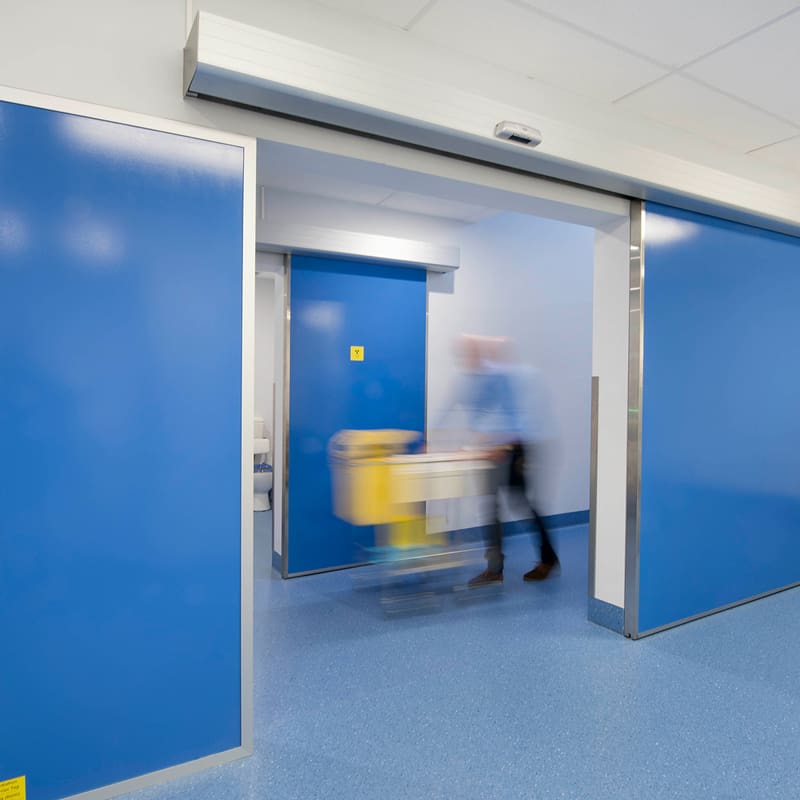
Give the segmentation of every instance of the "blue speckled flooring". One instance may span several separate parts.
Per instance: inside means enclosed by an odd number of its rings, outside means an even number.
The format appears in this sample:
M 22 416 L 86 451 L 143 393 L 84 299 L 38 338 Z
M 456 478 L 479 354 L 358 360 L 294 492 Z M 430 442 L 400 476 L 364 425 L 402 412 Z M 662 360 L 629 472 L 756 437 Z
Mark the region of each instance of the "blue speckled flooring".
M 800 590 L 787 592 L 635 643 L 586 621 L 586 528 L 574 528 L 558 534 L 564 574 L 543 584 L 523 584 L 520 576 L 532 564 L 530 540 L 518 536 L 507 543 L 506 583 L 501 592 L 463 602 L 449 596 L 437 610 L 385 617 L 375 589 L 354 586 L 352 570 L 284 582 L 269 575 L 264 547 L 257 551 L 255 678 L 256 753 L 253 757 L 130 796 L 136 800 L 205 800 L 321 798 L 340 800 L 558 798 L 602 800 L 692 798 L 757 800 L 800 797 Z M 263 537 L 268 514 L 257 515 L 256 535 Z

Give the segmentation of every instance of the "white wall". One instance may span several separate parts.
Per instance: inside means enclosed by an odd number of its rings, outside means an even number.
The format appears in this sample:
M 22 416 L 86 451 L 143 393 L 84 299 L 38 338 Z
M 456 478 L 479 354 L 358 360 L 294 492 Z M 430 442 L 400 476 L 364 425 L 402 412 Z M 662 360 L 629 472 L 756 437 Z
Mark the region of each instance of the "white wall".
M 281 489 L 284 479 L 283 416 L 284 369 L 284 295 L 285 285 L 283 257 L 275 254 L 256 253 L 256 271 L 259 276 L 256 281 L 255 335 L 256 339 L 255 358 L 255 376 L 256 414 L 260 414 L 260 408 L 272 438 L 270 460 L 273 466 L 273 536 L 272 547 L 279 555 L 282 551 L 282 534 L 283 495 Z
M 255 415 L 263 418 L 267 429 L 267 434 L 271 441 L 271 446 L 274 450 L 273 397 L 275 374 L 274 362 L 275 358 L 275 280 L 272 274 L 262 275 L 256 277 L 255 288 L 255 352 L 254 369 L 255 403 L 254 409 Z
M 554 514 L 588 509 L 592 322 L 593 229 L 518 214 L 504 213 L 464 229 L 458 241 L 462 249 L 462 267 L 453 277 L 452 291 L 447 276 L 430 276 L 429 329 L 429 410 L 432 415 L 441 407 L 457 368 L 453 355 L 453 341 L 462 332 L 509 337 L 515 341 L 519 361 L 537 369 L 548 396 L 552 442 L 540 454 L 535 483 L 542 514 Z
M 627 451 L 628 322 L 630 234 L 628 221 L 595 232 L 594 323 L 592 370 L 599 380 L 597 463 L 597 504 L 595 522 L 594 596 L 602 601 L 624 608 Z

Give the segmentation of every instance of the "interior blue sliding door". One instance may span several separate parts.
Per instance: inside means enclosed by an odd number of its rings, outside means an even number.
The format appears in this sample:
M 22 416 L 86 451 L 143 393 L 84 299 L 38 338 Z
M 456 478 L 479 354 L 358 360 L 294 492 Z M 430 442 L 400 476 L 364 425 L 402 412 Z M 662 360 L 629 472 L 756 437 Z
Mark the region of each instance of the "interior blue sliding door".
M 3 463 L 0 502 L 0 781 L 26 775 L 29 800 L 50 800 L 90 790 L 241 745 L 241 493 L 243 148 L 9 103 L 0 103 L 0 424 Z
M 288 574 L 295 574 L 350 565 L 362 557 L 358 546 L 373 543 L 373 529 L 355 528 L 333 516 L 331 478 L 327 453 L 329 440 L 338 430 L 396 428 L 423 432 L 425 413 L 425 384 L 427 287 L 425 270 L 350 260 L 294 256 L 291 267 L 290 380 L 288 515 Z M 363 360 L 351 360 L 351 347 L 363 347 Z
M 644 337 L 642 432 L 639 614 L 639 633 L 650 630 L 800 582 L 800 375 L 796 368 L 800 355 L 800 240 L 794 238 L 659 205 L 647 204 L 645 232 Z

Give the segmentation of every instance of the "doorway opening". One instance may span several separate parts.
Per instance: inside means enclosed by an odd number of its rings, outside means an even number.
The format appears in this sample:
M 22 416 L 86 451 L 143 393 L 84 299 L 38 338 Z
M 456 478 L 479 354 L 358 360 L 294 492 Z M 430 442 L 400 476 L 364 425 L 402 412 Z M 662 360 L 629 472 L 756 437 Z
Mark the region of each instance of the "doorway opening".
M 391 762 L 390 772 L 408 763 L 428 764 L 412 779 L 425 781 L 431 752 L 442 766 L 440 781 L 471 763 L 486 763 L 485 742 L 495 742 L 485 702 L 508 719 L 527 701 L 549 719 L 560 718 L 565 694 L 559 675 L 594 657 L 585 645 L 603 630 L 587 622 L 587 616 L 621 632 L 624 585 L 629 231 L 629 202 L 474 165 L 453 165 L 452 160 L 420 155 L 418 168 L 396 162 L 392 146 L 381 157 L 335 154 L 270 142 L 259 142 L 258 280 L 270 290 L 257 291 L 256 340 L 256 384 L 272 386 L 274 500 L 272 512 L 256 512 L 256 740 L 266 740 L 299 771 L 292 778 L 302 784 L 304 770 L 326 769 L 325 751 L 332 746 L 351 779 L 380 791 L 374 764 Z M 329 569 L 289 580 L 292 547 L 310 545 L 293 536 L 286 490 L 299 476 L 292 447 L 292 393 L 296 387 L 290 332 L 301 307 L 292 296 L 292 261 L 308 257 L 358 258 L 394 264 L 415 247 L 445 255 L 426 274 L 424 427 L 432 435 L 458 369 L 452 346 L 462 333 L 513 339 L 517 360 L 539 372 L 548 394 L 547 417 L 538 420 L 550 443 L 535 477 L 536 504 L 555 537 L 562 575 L 532 585 L 521 578 L 539 558 L 524 509 L 504 507 L 506 568 L 503 589 L 489 593 L 440 593 L 436 603 L 387 617 L 367 567 Z M 492 513 L 488 501 L 473 497 L 460 503 L 444 502 L 432 511 L 445 528 L 478 532 Z M 316 298 L 315 325 L 334 323 L 336 298 Z M 302 501 L 331 508 L 330 493 Z M 449 764 L 451 743 L 459 742 L 458 769 Z M 441 264 L 456 253 L 458 269 L 445 271 Z M 424 259 L 405 270 L 424 275 Z M 361 730 L 360 736 L 340 736 L 342 730 Z M 430 730 L 424 748 L 416 734 Z M 502 687 L 487 676 L 503 673 Z M 486 779 L 479 767 L 470 780 Z M 335 249 L 336 240 L 352 249 Z
M 624 590 L 624 464 L 629 232 L 628 201 L 481 167 L 463 177 L 399 167 L 384 160 L 357 158 L 262 140 L 259 145 L 258 275 L 266 290 L 256 306 L 257 350 L 256 381 L 265 408 L 271 404 L 274 487 L 270 538 L 268 523 L 256 525 L 260 557 L 258 575 L 277 569 L 283 576 L 351 566 L 353 559 L 309 560 L 310 569 L 293 568 L 288 554 L 301 538 L 292 536 L 285 463 L 291 430 L 289 318 L 292 306 L 289 264 L 292 253 L 368 258 L 392 264 L 416 245 L 456 254 L 458 269 L 446 271 L 436 262 L 427 274 L 425 430 L 433 431 L 458 370 L 452 346 L 462 332 L 511 340 L 517 362 L 538 372 L 546 400 L 529 406 L 543 441 L 534 478 L 536 504 L 550 529 L 583 527 L 587 541 L 585 571 L 589 587 L 590 616 L 594 602 L 598 620 L 615 628 Z M 479 499 L 441 505 L 434 510 L 446 529 L 479 530 L 491 515 L 491 503 Z M 507 534 L 524 531 L 528 511 L 502 504 Z M 441 157 L 441 173 L 453 173 L 451 161 Z M 330 496 L 302 500 L 332 505 Z M 314 549 L 314 535 L 302 546 Z M 296 487 L 304 476 L 292 474 Z

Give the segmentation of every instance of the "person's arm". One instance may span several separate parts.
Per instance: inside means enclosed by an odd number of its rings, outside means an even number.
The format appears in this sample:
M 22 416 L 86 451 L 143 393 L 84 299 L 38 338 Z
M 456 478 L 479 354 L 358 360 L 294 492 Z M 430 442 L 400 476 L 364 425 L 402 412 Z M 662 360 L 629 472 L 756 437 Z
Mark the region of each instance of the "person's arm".
M 514 444 L 520 441 L 522 434 L 521 419 L 513 385 L 510 375 L 505 372 L 498 372 L 495 377 L 493 389 L 497 413 L 497 420 L 501 427 L 491 434 L 499 445 L 506 446 Z
M 499 461 L 506 457 L 513 445 L 521 441 L 522 436 L 520 415 L 515 400 L 515 395 L 510 376 L 505 372 L 498 371 L 492 374 L 489 399 L 490 405 L 485 410 L 489 416 L 491 422 L 490 427 L 483 431 L 481 438 L 485 448 L 485 455 L 492 460 Z

